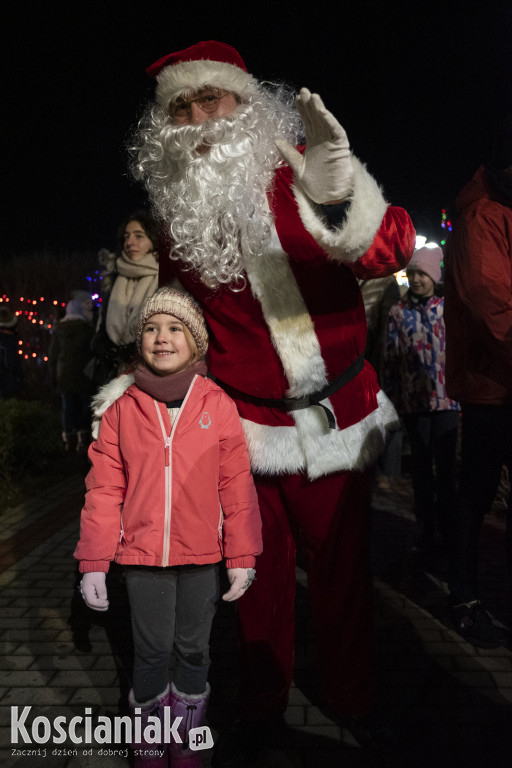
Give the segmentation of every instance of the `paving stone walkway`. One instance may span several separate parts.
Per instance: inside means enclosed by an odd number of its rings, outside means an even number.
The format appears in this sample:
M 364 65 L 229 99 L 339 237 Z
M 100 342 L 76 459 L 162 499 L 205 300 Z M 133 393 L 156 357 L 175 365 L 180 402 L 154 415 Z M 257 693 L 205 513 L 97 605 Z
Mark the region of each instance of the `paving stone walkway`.
M 409 480 L 405 478 L 388 491 L 375 491 L 373 506 L 373 558 L 376 629 L 376 657 L 381 703 L 403 744 L 400 753 L 384 759 L 356 746 L 352 738 L 324 712 L 316 683 L 312 644 L 309 636 L 306 606 L 307 580 L 304 571 L 297 569 L 297 655 L 296 674 L 286 718 L 289 728 L 286 736 L 256 768 L 367 768 L 384 765 L 390 768 L 470 768 L 483 765 L 502 768 L 512 765 L 512 653 L 510 649 L 482 650 L 463 642 L 453 629 L 446 603 L 445 568 L 442 553 L 434 551 L 424 564 L 415 563 L 407 554 L 413 537 L 412 494 Z M 61 744 L 11 743 L 11 723 L 15 706 L 21 719 L 25 707 L 31 707 L 25 723 L 29 735 L 45 733 L 36 718 L 88 718 L 94 729 L 99 717 L 107 718 L 117 714 L 120 695 L 130 683 L 123 673 L 130 655 L 122 613 L 122 594 L 109 622 L 96 616 L 89 631 L 91 650 L 76 650 L 68 621 L 76 579 L 72 553 L 78 536 L 79 516 L 83 495 L 83 478 L 76 470 L 63 482 L 18 508 L 0 514 L 0 763 L 3 768 L 114 768 L 127 765 L 124 745 L 73 743 L 69 738 Z M 212 639 L 212 653 L 210 722 L 214 738 L 235 717 L 238 676 L 234 604 L 222 604 L 216 617 Z M 510 626 L 510 580 L 506 565 L 504 517 L 494 512 L 485 523 L 482 540 L 482 579 L 484 604 L 504 626 Z M 88 731 L 79 725 L 75 735 L 85 740 Z M 210 764 L 211 752 L 203 752 L 205 768 Z M 113 592 L 121 586 L 113 574 Z

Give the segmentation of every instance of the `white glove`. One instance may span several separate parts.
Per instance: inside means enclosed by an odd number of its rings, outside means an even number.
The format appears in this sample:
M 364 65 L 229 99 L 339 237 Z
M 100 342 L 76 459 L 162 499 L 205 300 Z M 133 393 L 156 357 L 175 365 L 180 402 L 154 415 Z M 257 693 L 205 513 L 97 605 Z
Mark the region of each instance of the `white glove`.
M 107 598 L 106 575 L 104 572 L 90 572 L 84 574 L 80 583 L 80 590 L 83 598 L 87 606 L 92 609 L 100 611 L 106 611 L 109 606 L 109 602 Z
M 234 601 L 243 596 L 255 578 L 256 572 L 254 568 L 227 568 L 227 574 L 231 587 L 229 591 L 223 595 L 223 600 L 228 601 Z
M 352 191 L 353 170 L 348 139 L 344 129 L 332 114 L 327 110 L 318 94 L 311 94 L 307 88 L 302 88 L 296 100 L 296 106 L 303 120 L 306 134 L 306 149 L 303 155 L 285 140 L 276 140 L 276 144 L 283 158 L 292 169 L 296 179 L 310 199 L 316 203 L 343 202 Z

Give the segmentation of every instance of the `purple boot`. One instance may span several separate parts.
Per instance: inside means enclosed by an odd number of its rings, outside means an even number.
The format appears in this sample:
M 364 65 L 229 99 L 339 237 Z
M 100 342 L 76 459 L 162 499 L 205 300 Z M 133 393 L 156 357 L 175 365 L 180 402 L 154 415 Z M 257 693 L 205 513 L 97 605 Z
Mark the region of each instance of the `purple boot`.
M 133 751 L 133 768 L 168 768 L 169 760 L 168 753 L 169 745 L 164 743 L 164 707 L 169 707 L 170 689 L 169 684 L 165 691 L 153 699 L 142 703 L 137 702 L 131 689 L 129 693 L 129 704 L 132 720 L 132 734 L 131 747 Z M 144 730 L 149 724 L 150 726 L 155 722 L 147 720 L 150 716 L 158 718 L 161 724 L 162 743 L 148 743 L 144 737 Z M 141 736 L 140 741 L 135 738 L 135 718 L 140 722 L 140 730 Z
M 210 691 L 210 687 L 207 683 L 206 690 L 203 694 L 194 695 L 180 693 L 172 683 L 171 685 L 170 702 L 173 723 L 176 717 L 183 718 L 177 729 L 183 743 L 170 742 L 169 748 L 170 764 L 173 768 L 177 765 L 181 768 L 203 768 L 203 763 L 200 751 L 192 750 L 189 745 L 189 734 L 191 730 L 205 725 L 207 708 Z M 209 729 L 205 728 L 205 732 L 209 733 Z

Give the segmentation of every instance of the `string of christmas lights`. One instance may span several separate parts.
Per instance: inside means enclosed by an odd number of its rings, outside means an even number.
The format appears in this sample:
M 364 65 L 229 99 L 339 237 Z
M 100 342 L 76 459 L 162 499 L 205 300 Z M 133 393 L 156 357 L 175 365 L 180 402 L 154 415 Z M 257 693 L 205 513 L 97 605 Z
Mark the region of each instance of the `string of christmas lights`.
M 12 305 L 17 303 L 17 309 L 13 311 L 18 318 L 27 320 L 31 325 L 35 326 L 34 330 L 47 332 L 50 336 L 54 326 L 59 318 L 58 311 L 65 309 L 67 302 L 57 299 L 47 299 L 42 296 L 37 299 L 20 296 L 17 300 L 13 300 L 4 293 L 0 298 L 0 304 L 4 303 Z M 27 361 L 32 360 L 39 363 L 48 361 L 48 357 L 44 350 L 49 344 L 49 339 L 24 340 L 20 338 L 18 342 L 20 348 L 17 353 Z M 86 281 L 91 284 L 91 289 L 100 290 L 100 285 L 105 275 L 97 269 L 94 274 L 86 277 Z M 441 210 L 441 229 L 452 232 L 452 224 L 445 209 Z M 397 275 L 398 284 L 408 284 L 406 271 L 402 270 Z M 103 301 L 98 291 L 90 296 L 98 309 Z M 446 237 L 440 241 L 441 246 L 446 245 Z M 41 311 L 46 316 L 41 318 Z
M 68 303 L 59 299 L 48 299 L 43 296 L 32 298 L 21 296 L 15 299 L 3 294 L 0 298 L 0 304 L 8 304 L 17 318 L 28 323 L 28 327 L 19 326 L 18 331 L 23 338 L 18 339 L 18 353 L 24 360 L 39 363 L 49 362 L 47 352 L 49 345 L 49 337 Z M 99 284 L 104 276 L 97 270 L 94 275 L 86 277 L 87 282 L 91 284 L 91 288 L 99 289 Z M 97 308 L 101 306 L 102 299 L 97 291 L 90 295 Z M 27 338 L 27 334 L 31 334 L 31 338 Z
M 446 209 L 442 209 L 441 214 L 441 228 L 448 231 L 452 231 L 452 224 L 447 215 Z M 446 236 L 440 242 L 441 246 L 444 246 L 446 243 Z

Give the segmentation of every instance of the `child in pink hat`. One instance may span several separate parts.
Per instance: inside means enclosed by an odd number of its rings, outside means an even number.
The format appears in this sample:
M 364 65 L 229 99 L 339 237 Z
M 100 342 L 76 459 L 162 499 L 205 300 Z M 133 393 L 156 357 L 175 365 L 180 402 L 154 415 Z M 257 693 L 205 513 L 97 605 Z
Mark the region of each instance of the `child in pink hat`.
M 382 378 L 383 389 L 393 402 L 403 422 L 411 449 L 411 463 L 416 521 L 416 533 L 412 553 L 424 555 L 438 533 L 447 542 L 450 514 L 454 502 L 456 486 L 456 451 L 459 414 L 459 404 L 447 396 L 445 384 L 445 346 L 444 297 L 435 294 L 441 279 L 441 265 L 443 254 L 440 247 L 427 245 L 415 250 L 407 268 L 409 288 L 405 296 L 392 307 L 388 316 Z

